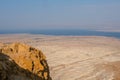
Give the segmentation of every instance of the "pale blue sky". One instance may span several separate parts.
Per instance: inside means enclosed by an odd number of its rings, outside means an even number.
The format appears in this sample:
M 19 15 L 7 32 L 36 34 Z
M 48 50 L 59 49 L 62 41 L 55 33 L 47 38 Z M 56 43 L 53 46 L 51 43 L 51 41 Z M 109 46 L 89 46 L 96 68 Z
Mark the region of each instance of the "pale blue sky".
M 120 30 L 120 0 L 0 0 L 0 30 L 28 30 L 37 29 L 35 30 L 42 29 L 79 29 L 98 30 L 111 30 L 115 29 L 116 30 Z

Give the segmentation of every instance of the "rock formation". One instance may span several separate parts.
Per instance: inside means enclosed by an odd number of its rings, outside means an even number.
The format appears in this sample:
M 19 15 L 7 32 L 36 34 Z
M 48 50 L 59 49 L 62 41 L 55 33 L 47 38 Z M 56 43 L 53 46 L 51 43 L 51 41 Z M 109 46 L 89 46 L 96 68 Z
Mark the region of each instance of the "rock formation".
M 16 43 L 14 44 L 6 45 L 2 46 L 2 48 L 0 50 L 0 78 L 1 78 L 0 80 L 51 80 L 49 72 L 49 68 L 47 62 L 46 63 L 46 58 L 41 51 L 38 50 L 34 48 L 24 44 Z

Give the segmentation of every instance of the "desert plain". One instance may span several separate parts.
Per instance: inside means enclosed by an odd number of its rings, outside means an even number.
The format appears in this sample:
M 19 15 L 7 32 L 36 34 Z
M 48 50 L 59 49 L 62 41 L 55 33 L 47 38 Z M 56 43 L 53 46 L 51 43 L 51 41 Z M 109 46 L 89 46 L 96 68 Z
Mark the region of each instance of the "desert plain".
M 42 51 L 46 57 L 50 70 L 50 74 L 52 78 L 52 80 L 120 80 L 120 39 L 111 37 L 99 36 L 57 36 L 49 35 L 31 34 L 1 34 L 0 37 L 0 44 L 2 47 L 2 43 L 8 44 L 18 42 L 27 44 L 36 48 Z

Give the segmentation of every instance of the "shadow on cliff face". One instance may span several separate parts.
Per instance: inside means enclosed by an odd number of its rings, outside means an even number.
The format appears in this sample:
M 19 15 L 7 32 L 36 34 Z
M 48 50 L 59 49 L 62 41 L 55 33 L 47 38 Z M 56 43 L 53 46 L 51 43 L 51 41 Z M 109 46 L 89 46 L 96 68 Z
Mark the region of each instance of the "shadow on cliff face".
M 28 70 L 22 68 L 18 65 L 16 64 L 14 60 L 13 60 L 8 56 L 3 53 L 0 53 L 0 80 L 52 80 L 50 79 L 44 79 L 44 76 L 42 76 L 40 77 L 33 73 Z
M 2 77 L 3 79 L 4 77 L 6 78 L 1 80 L 8 80 L 6 79 L 11 80 L 51 80 L 49 69 L 45 55 L 39 50 L 36 49 L 28 45 L 23 44 L 19 43 L 12 43 L 14 44 L 5 45 L 0 48 L 0 74 Z

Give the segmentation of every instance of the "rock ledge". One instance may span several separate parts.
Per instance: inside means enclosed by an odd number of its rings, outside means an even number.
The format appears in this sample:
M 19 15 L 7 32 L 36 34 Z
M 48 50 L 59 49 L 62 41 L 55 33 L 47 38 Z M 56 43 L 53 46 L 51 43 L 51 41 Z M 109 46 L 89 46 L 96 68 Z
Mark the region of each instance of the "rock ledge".
M 15 43 L 13 44 L 5 45 L 1 47 L 0 52 L 0 78 L 1 78 L 0 80 L 51 80 L 50 76 L 49 69 L 46 59 L 45 55 L 43 55 L 43 53 L 41 51 L 27 45 L 19 43 Z

